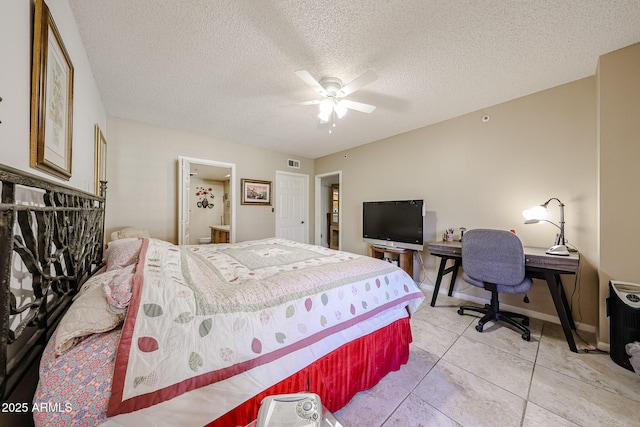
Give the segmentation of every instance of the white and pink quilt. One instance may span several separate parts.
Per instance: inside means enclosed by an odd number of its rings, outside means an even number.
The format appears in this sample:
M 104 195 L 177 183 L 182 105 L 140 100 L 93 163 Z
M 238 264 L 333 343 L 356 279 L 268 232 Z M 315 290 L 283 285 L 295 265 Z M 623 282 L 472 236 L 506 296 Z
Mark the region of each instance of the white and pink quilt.
M 112 416 L 151 406 L 189 391 L 227 378 L 272 361 L 394 307 L 406 306 L 411 314 L 423 300 L 423 294 L 405 272 L 385 262 L 372 258 L 279 239 L 271 239 L 228 245 L 177 246 L 160 240 L 148 239 L 143 245 L 134 281 L 133 292 L 118 351 L 108 415 Z

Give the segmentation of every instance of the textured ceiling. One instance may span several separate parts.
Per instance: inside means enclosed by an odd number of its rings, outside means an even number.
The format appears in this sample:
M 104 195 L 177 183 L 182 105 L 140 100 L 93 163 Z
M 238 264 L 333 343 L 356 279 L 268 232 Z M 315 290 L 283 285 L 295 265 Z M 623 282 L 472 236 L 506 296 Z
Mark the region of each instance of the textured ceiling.
M 327 0 L 70 0 L 107 114 L 307 157 L 315 158 L 401 133 L 595 74 L 598 56 L 640 41 L 640 2 L 636 0 L 531 0 L 509 1 L 487 0 Z M 371 69 L 379 76 L 376 81 L 347 97 L 351 100 L 377 105 L 372 115 L 350 110 L 330 135 L 327 126 L 319 126 L 317 106 L 300 106 L 295 103 L 320 98 L 293 73 L 304 68 L 319 81 L 323 77 L 338 77 L 346 83 Z

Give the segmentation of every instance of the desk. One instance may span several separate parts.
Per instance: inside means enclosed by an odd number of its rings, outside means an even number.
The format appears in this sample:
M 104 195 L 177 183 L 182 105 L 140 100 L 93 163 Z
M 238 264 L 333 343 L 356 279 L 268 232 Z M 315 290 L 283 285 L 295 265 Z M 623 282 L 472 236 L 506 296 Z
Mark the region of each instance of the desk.
M 549 289 L 569 347 L 574 352 L 578 352 L 571 330 L 576 328 L 571 313 L 569 304 L 561 282 L 560 274 L 578 274 L 580 257 L 578 253 L 572 253 L 568 256 L 559 256 L 546 254 L 544 248 L 524 247 L 525 265 L 527 276 L 534 278 L 545 280 Z M 441 258 L 438 274 L 431 302 L 431 307 L 435 305 L 443 275 L 452 274 L 448 295 L 452 296 L 454 285 L 458 270 L 462 263 L 462 243 L 458 241 L 451 242 L 439 241 L 428 243 L 428 249 L 430 254 Z M 445 269 L 446 262 L 451 259 L 455 265 Z

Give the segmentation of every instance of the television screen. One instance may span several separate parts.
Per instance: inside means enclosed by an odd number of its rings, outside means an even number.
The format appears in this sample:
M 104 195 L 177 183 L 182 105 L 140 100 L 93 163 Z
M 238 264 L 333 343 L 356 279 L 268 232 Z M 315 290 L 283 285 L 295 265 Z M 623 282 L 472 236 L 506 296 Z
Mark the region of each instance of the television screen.
M 424 200 L 406 200 L 404 201 L 380 201 L 363 203 L 363 239 L 368 242 L 385 246 L 422 250 L 424 243 Z

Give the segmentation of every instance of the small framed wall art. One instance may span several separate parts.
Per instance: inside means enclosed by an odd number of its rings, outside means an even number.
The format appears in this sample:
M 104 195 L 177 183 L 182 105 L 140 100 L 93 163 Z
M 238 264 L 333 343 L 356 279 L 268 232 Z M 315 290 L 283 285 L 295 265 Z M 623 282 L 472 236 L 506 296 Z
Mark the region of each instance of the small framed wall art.
M 247 179 L 241 179 L 241 186 L 242 193 L 241 204 L 246 205 L 271 205 L 271 181 L 266 181 Z
M 73 104 L 73 84 L 74 68 L 54 21 L 44 0 L 35 0 L 33 47 L 31 113 L 30 165 L 66 180 L 71 177 Z

